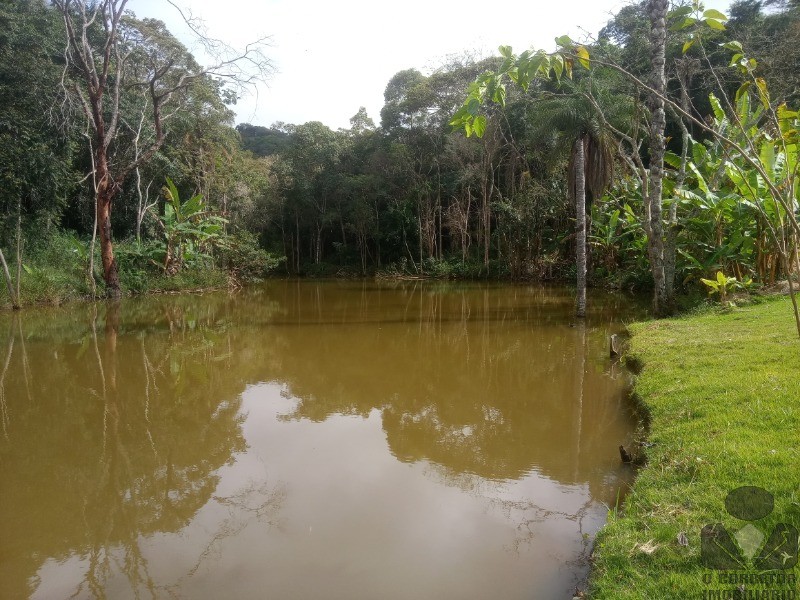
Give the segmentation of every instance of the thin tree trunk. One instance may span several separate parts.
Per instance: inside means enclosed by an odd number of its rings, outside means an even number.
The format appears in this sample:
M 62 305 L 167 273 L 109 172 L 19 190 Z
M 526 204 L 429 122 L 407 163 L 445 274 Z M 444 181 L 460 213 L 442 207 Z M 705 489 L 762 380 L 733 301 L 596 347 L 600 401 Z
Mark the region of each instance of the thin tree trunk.
M 101 177 L 96 198 L 98 219 L 98 227 L 101 246 L 101 255 L 105 281 L 107 288 L 107 293 L 110 298 L 117 299 L 121 297 L 121 293 L 117 263 L 114 256 L 111 226 L 111 214 L 112 194 L 109 188 L 108 177 L 106 173 L 105 177 Z
M 296 242 L 295 265 L 295 274 L 299 274 L 300 268 L 300 245 L 299 220 L 299 216 L 296 212 L 295 216 L 296 236 Z
M 576 255 L 577 275 L 576 282 L 577 286 L 576 293 L 576 316 L 583 319 L 586 314 L 586 276 L 587 272 L 586 263 L 586 211 L 585 182 L 585 150 L 583 136 L 575 141 L 573 149 L 575 157 L 575 178 L 576 240 Z
M 419 254 L 420 268 L 423 268 L 424 259 L 423 258 L 423 242 L 422 211 L 422 202 L 420 197 L 418 207 L 418 224 L 419 246 Z
M 678 207 L 677 199 L 673 198 L 670 202 L 665 239 L 664 256 L 665 296 L 670 307 L 674 306 L 675 287 L 678 221 L 677 211 Z M 676 188 L 683 187 L 686 175 L 686 167 L 688 160 L 689 132 L 684 122 L 679 119 L 682 131 L 682 144 L 681 165 L 676 183 Z
M 20 304 L 22 269 L 22 243 L 21 220 L 21 197 L 18 202 L 17 226 L 16 231 L 16 259 L 17 263 L 16 268 L 17 268 L 16 277 L 16 294 L 17 304 Z
M 381 268 L 381 252 L 380 237 L 381 239 L 380 230 L 380 218 L 379 207 L 376 199 L 375 206 L 375 216 L 376 214 L 375 226 L 376 255 L 377 268 Z
M 16 310 L 20 308 L 19 304 L 19 300 L 15 292 L 13 283 L 2 249 L 0 249 L 0 263 L 2 266 L 11 304 L 13 309 Z
M 665 295 L 671 309 L 674 305 L 678 226 L 678 200 L 674 198 L 670 201 L 665 240 L 664 255 Z M 676 189 L 683 187 L 686 177 L 690 139 L 690 133 L 687 125 L 682 117 L 673 111 L 673 115 L 677 120 L 682 132 L 682 139 L 681 162 L 676 183 Z M 679 75 L 681 98 L 681 106 L 685 112 L 689 113 L 691 109 L 688 91 L 692 75 L 690 63 L 686 60 L 679 66 Z
M 800 335 L 800 308 L 798 308 L 798 304 L 795 293 L 795 284 L 792 280 L 792 270 L 796 273 L 798 280 L 798 284 L 800 284 L 800 256 L 798 256 L 798 249 L 797 247 L 798 241 L 795 241 L 792 252 L 794 269 L 790 268 L 787 269 L 788 273 L 787 278 L 789 286 L 789 293 L 792 303 L 796 326 L 798 331 L 798 335 Z
M 316 230 L 316 247 L 314 257 L 315 255 L 315 264 L 321 264 L 321 248 L 322 238 L 321 234 L 322 230 L 322 225 L 317 221 Z
M 651 86 L 654 92 L 650 94 L 648 101 L 651 113 L 650 136 L 650 176 L 648 200 L 649 210 L 649 220 L 648 251 L 654 283 L 654 296 L 653 309 L 656 316 L 669 315 L 671 300 L 667 295 L 664 265 L 664 239 L 662 217 L 662 189 L 664 168 L 665 140 L 664 136 L 666 121 L 663 98 L 666 92 L 665 62 L 666 22 L 669 0 L 648 0 L 648 14 L 650 19 L 651 81 Z
M 490 197 L 492 192 L 492 188 L 489 181 L 493 176 L 493 167 L 490 162 L 489 167 L 489 173 L 483 183 L 482 198 L 481 213 L 483 237 L 483 259 L 484 267 L 488 268 L 489 263 L 491 227 L 490 212 Z

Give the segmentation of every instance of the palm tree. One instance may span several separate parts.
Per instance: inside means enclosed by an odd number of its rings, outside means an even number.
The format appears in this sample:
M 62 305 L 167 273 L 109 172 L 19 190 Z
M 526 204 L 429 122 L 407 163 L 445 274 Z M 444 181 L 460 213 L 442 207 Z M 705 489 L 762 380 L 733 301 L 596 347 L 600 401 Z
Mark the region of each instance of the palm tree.
M 569 94 L 549 96 L 534 104 L 537 135 L 547 138 L 548 134 L 557 149 L 569 152 L 568 175 L 568 185 L 570 200 L 574 202 L 576 213 L 576 262 L 577 268 L 576 317 L 585 318 L 586 310 L 587 261 L 586 252 L 587 224 L 586 214 L 592 200 L 600 198 L 612 181 L 614 169 L 613 157 L 614 151 L 614 140 L 606 125 L 606 117 L 598 112 L 599 101 L 591 82 L 576 85 Z M 587 191 L 589 195 L 589 202 L 587 207 Z

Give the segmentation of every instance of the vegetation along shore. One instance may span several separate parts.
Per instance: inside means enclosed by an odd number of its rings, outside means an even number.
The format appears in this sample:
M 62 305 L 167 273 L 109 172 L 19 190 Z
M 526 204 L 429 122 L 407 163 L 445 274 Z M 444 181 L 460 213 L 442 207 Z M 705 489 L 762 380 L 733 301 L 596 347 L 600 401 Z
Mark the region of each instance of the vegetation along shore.
M 634 324 L 628 361 L 641 367 L 634 388 L 647 419 L 647 438 L 621 452 L 642 470 L 597 537 L 590 588 L 575 593 L 599 598 L 796 597 L 800 510 L 800 352 L 800 311 L 795 295 L 800 272 L 800 3 L 796 0 L 736 0 L 724 13 L 695 1 L 642 0 L 622 7 L 595 36 L 580 40 L 561 35 L 546 48 L 516 49 L 503 44 L 492 57 L 451 56 L 425 71 L 411 64 L 387 80 L 380 115 L 355 106 L 348 127 L 332 128 L 319 121 L 262 125 L 236 121 L 236 100 L 275 73 L 268 38 L 248 41 L 240 50 L 205 36 L 205 28 L 182 13 L 195 39 L 178 38 L 159 20 L 133 14 L 125 0 L 10 0 L 0 6 L 0 301 L 3 309 L 150 293 L 242 287 L 271 277 L 435 278 L 569 283 L 571 328 L 592 319 L 591 287 L 647 294 L 653 321 Z M 455 423 L 452 430 L 469 445 L 473 428 Z M 769 298 L 761 293 L 781 287 L 789 294 Z M 476 412 L 503 424 L 503 413 Z M 514 296 L 514 318 L 525 312 Z M 202 62 L 188 48 L 204 48 Z M 496 315 L 512 309 L 498 301 Z
M 639 472 L 621 510 L 613 512 L 596 540 L 591 597 L 613 599 L 648 599 L 797 597 L 797 530 L 776 565 L 749 572 L 742 564 L 732 564 L 721 570 L 709 569 L 708 558 L 703 556 L 703 527 L 722 522 L 733 534 L 748 523 L 728 513 L 726 499 L 731 491 L 747 485 L 770 491 L 774 499 L 774 509 L 757 524 L 765 539 L 781 523 L 800 523 L 800 470 L 796 467 L 800 454 L 800 407 L 798 403 L 800 356 L 792 330 L 788 299 L 781 297 L 729 311 L 706 310 L 674 319 L 638 323 L 631 326 L 632 336 L 629 358 L 642 370 L 636 378 L 635 392 L 648 418 L 647 443 L 636 451 L 647 463 Z M 740 586 L 752 595 L 732 596 Z M 752 579 L 756 573 L 767 574 L 766 579 Z

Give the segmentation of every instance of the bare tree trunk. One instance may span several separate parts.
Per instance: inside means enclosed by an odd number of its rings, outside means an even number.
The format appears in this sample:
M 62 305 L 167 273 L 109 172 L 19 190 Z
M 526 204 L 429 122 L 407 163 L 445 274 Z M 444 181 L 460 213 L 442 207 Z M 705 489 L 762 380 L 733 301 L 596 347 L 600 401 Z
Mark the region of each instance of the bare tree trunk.
M 318 221 L 316 225 L 316 238 L 315 242 L 316 246 L 314 255 L 315 259 L 314 261 L 317 265 L 321 263 L 321 256 L 322 234 L 322 224 Z
M 101 257 L 103 266 L 104 278 L 107 288 L 107 293 L 110 298 L 121 298 L 121 292 L 117 264 L 114 256 L 111 225 L 111 214 L 113 195 L 113 189 L 107 167 L 107 156 L 101 142 L 96 151 L 96 160 L 98 184 L 96 195 L 97 225 L 101 247 Z
M 664 252 L 665 294 L 671 308 L 674 304 L 675 288 L 676 263 L 678 225 L 678 200 L 674 198 L 670 201 Z M 676 183 L 676 189 L 683 187 L 686 177 L 690 139 L 690 133 L 687 125 L 682 117 L 673 111 L 673 115 L 677 120 L 682 132 L 681 162 Z M 685 113 L 689 113 L 691 109 L 688 91 L 692 76 L 692 65 L 691 60 L 685 59 L 678 65 L 678 75 L 680 84 L 681 106 Z
M 381 268 L 381 248 L 380 241 L 381 237 L 380 228 L 380 217 L 378 201 L 376 199 L 375 204 L 375 231 L 376 253 L 376 264 L 377 268 Z
M 158 202 L 149 203 L 149 192 L 152 181 L 152 179 L 148 184 L 143 195 L 141 188 L 141 176 L 139 167 L 136 168 L 138 201 L 136 225 L 135 232 L 137 243 L 141 243 L 141 230 L 143 222 L 148 210 L 154 207 Z
M 799 309 L 795 293 L 795 283 L 792 279 L 792 271 L 794 271 L 797 276 L 799 285 L 800 283 L 800 257 L 798 254 L 797 241 L 795 241 L 792 252 L 793 256 L 793 267 L 795 268 L 790 267 L 786 270 L 788 271 L 787 278 L 789 286 L 789 293 L 792 303 L 796 326 L 798 331 L 798 335 L 800 335 L 800 307 Z
M 18 202 L 17 226 L 16 229 L 16 266 L 17 270 L 16 275 L 16 292 L 17 304 L 20 304 L 21 283 L 22 273 L 22 244 L 21 217 L 21 213 L 22 209 L 21 204 L 21 197 Z
M 187 51 L 178 45 L 155 43 L 159 47 L 160 63 L 144 70 L 138 79 L 133 71 L 125 72 L 125 64 L 139 42 L 128 43 L 129 28 L 138 28 L 136 18 L 126 18 L 128 0 L 106 0 L 90 2 L 69 0 L 50 0 L 63 19 L 66 37 L 62 86 L 67 89 L 67 75 L 72 71 L 75 75 L 74 85 L 70 88 L 87 118 L 87 134 L 94 143 L 92 162 L 97 223 L 94 233 L 99 233 L 104 276 L 109 296 L 116 298 L 121 296 L 117 264 L 114 258 L 111 231 L 112 201 L 130 173 L 153 157 L 165 140 L 164 120 L 171 115 L 162 115 L 162 109 L 202 76 L 223 72 L 229 75 L 232 65 L 246 63 L 255 69 L 252 80 L 248 74 L 232 76 L 232 81 L 246 85 L 265 76 L 269 70 L 269 63 L 262 53 L 263 39 L 248 45 L 241 55 L 222 57 L 216 66 L 202 70 L 193 65 Z M 140 135 L 145 116 L 143 111 L 135 140 L 135 157 L 128 161 L 121 161 L 125 153 L 119 153 L 115 144 L 118 140 L 123 98 L 132 89 L 141 89 L 150 111 L 155 135 L 143 152 L 139 152 Z
M 419 254 L 420 268 L 423 268 L 424 259 L 423 256 L 423 234 L 422 217 L 423 219 L 422 210 L 422 203 L 421 198 L 418 201 L 418 225 L 419 247 Z
M 18 208 L 16 235 L 16 268 L 16 289 L 4 255 L 0 248 L 0 264 L 2 265 L 4 277 L 13 311 L 21 308 L 20 296 L 21 284 L 22 262 L 21 217 L 21 200 L 19 201 Z
M 488 268 L 489 263 L 490 243 L 490 198 L 491 190 L 489 180 L 492 177 L 491 166 L 488 175 L 484 172 L 484 179 L 482 183 L 481 210 L 481 226 L 483 250 L 483 266 Z
M 666 124 L 664 96 L 666 92 L 665 61 L 666 23 L 669 0 L 649 0 L 647 5 L 650 22 L 651 86 L 653 90 L 648 99 L 651 115 L 649 149 L 650 147 L 650 175 L 648 200 L 649 214 L 648 252 L 654 283 L 654 296 L 653 309 L 656 316 L 664 316 L 670 313 L 672 299 L 667 296 L 664 262 L 664 238 L 662 218 L 662 189 L 664 168 L 665 140 L 664 135 Z
M 135 233 L 137 244 L 141 244 L 141 229 L 143 221 L 148 210 L 156 205 L 157 201 L 151 204 L 149 201 L 149 192 L 152 181 L 148 184 L 144 194 L 142 192 L 142 186 L 141 169 L 139 164 L 140 154 L 139 142 L 145 117 L 145 110 L 142 113 L 136 134 L 133 141 L 134 147 L 134 161 L 137 163 L 135 167 L 137 197 L 138 199 Z
M 2 265 L 4 276 L 8 290 L 9 296 L 13 309 L 16 310 L 20 308 L 19 299 L 15 291 L 13 283 L 4 254 L 0 248 L 0 262 Z
M 678 217 L 677 213 L 678 205 L 677 199 L 673 198 L 670 203 L 665 240 L 664 257 L 665 294 L 670 307 L 674 304 L 678 223 Z M 683 121 L 678 118 L 682 131 L 682 146 L 681 165 L 676 183 L 676 188 L 683 186 L 686 175 L 686 167 L 688 159 L 689 135 L 688 129 Z
M 299 217 L 298 213 L 295 213 L 296 239 L 295 265 L 295 274 L 299 274 L 300 270 L 300 254 L 301 250 L 300 243 L 301 243 L 299 229 Z
M 576 179 L 575 184 L 576 232 L 576 261 L 577 269 L 576 286 L 576 316 L 583 319 L 586 314 L 586 276 L 587 272 L 586 259 L 586 208 L 585 185 L 585 149 L 583 136 L 574 142 L 575 170 Z

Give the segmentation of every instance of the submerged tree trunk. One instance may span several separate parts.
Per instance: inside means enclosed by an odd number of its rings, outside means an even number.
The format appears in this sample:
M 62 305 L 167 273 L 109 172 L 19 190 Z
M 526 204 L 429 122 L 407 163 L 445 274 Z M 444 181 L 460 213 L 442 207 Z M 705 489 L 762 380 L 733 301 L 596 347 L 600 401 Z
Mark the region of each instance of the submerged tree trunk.
M 664 316 L 670 313 L 672 299 L 668 298 L 664 264 L 664 237 L 662 217 L 662 195 L 664 164 L 666 119 L 663 99 L 666 93 L 665 61 L 666 23 L 669 0 L 649 0 L 647 6 L 650 23 L 651 79 L 650 84 L 654 92 L 647 98 L 651 114 L 649 149 L 650 163 L 649 191 L 647 201 L 649 210 L 648 252 L 654 284 L 653 310 L 656 316 Z
M 576 237 L 576 264 L 577 268 L 576 287 L 576 316 L 580 318 L 586 317 L 586 277 L 587 273 L 586 258 L 586 216 L 585 175 L 585 149 L 583 135 L 574 142 L 575 180 Z

